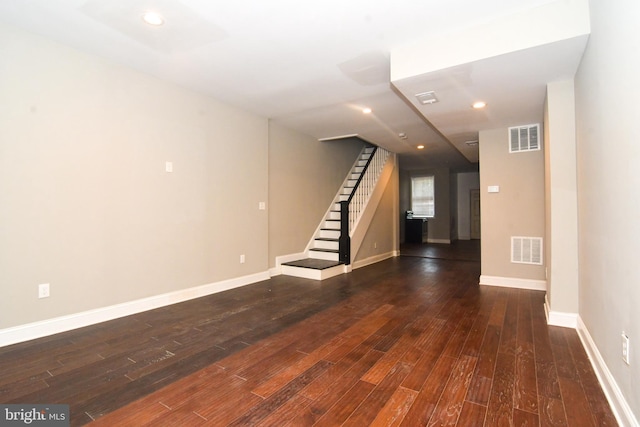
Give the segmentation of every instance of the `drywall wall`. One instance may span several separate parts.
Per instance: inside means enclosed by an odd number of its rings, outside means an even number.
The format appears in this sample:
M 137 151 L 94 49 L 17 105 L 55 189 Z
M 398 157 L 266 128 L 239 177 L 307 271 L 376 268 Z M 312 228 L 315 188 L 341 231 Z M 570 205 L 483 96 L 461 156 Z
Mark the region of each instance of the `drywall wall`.
M 7 328 L 261 272 L 268 271 L 267 212 L 258 209 L 259 203 L 268 201 L 268 120 L 227 106 L 206 97 L 10 27 L 0 26 L 0 205 L 0 314 L 0 328 Z M 37 284 L 50 283 L 50 298 L 38 299 Z M 172 162 L 173 172 L 166 172 L 166 162 Z M 239 255 L 245 254 L 246 263 L 240 264 Z
M 466 173 L 457 173 L 457 191 L 458 195 L 457 202 L 457 208 L 458 238 L 462 240 L 467 240 L 471 239 L 471 230 L 470 215 L 471 211 L 470 200 L 470 190 L 475 189 L 479 189 L 480 181 L 478 172 L 470 172 Z
M 634 0 L 621 0 L 617 1 L 593 0 L 591 4 L 591 36 L 575 80 L 579 235 L 579 314 L 609 370 L 637 419 L 640 415 L 640 312 L 640 271 L 638 267 L 638 242 L 640 238 L 640 175 L 637 170 L 640 163 L 640 129 L 638 125 L 640 90 L 637 79 L 640 74 L 640 33 L 637 26 L 640 21 L 640 3 Z M 621 331 L 629 335 L 631 345 L 631 365 L 625 364 L 621 356 Z
M 321 142 L 270 121 L 269 134 L 269 257 L 270 267 L 274 267 L 276 257 L 303 252 L 343 183 L 364 145 L 361 140 L 355 139 Z
M 399 251 L 399 182 L 399 171 L 396 165 L 388 182 L 370 225 L 359 249 L 353 260 L 356 267 L 359 262 L 368 262 L 397 255 Z
M 545 104 L 544 138 L 545 154 L 545 221 L 546 225 L 545 248 L 548 311 L 574 315 L 578 313 L 578 246 L 576 162 L 575 113 L 574 84 L 573 80 L 552 82 L 547 85 L 547 96 Z
M 544 280 L 544 266 L 538 265 L 517 264 L 510 261 L 512 236 L 536 237 L 544 237 L 544 154 L 542 150 L 509 154 L 508 128 L 483 131 L 479 133 L 480 167 L 481 223 L 482 236 L 481 245 L 481 270 L 483 276 L 531 280 Z M 488 193 L 488 186 L 499 186 L 499 193 Z
M 450 180 L 448 168 L 413 170 L 409 171 L 403 170 L 400 171 L 400 207 L 401 225 L 400 229 L 401 235 L 400 240 L 404 243 L 404 220 L 405 212 L 411 209 L 411 177 L 433 175 L 435 187 L 435 217 L 428 219 L 428 238 L 430 242 L 437 243 L 450 243 L 451 235 L 451 225 Z

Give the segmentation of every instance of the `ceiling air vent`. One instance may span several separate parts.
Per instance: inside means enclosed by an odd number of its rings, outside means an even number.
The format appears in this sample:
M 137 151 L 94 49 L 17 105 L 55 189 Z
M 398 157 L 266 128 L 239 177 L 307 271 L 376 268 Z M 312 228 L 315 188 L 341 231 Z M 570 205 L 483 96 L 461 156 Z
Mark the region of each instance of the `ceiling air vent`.
M 511 262 L 516 263 L 542 265 L 542 238 L 536 237 L 527 237 L 511 236 Z
M 532 151 L 540 150 L 539 133 L 539 124 L 533 124 L 519 127 L 509 127 L 509 133 L 510 137 L 509 144 L 509 153 Z
M 432 104 L 438 102 L 438 100 L 436 96 L 434 91 L 430 91 L 428 92 L 424 92 L 416 94 L 415 95 L 415 96 L 419 102 L 423 105 L 427 105 Z

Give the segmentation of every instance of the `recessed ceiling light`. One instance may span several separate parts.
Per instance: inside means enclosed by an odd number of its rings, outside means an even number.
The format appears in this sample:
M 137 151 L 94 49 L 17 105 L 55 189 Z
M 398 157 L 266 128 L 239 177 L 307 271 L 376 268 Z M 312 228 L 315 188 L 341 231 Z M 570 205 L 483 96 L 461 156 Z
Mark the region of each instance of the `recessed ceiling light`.
M 475 109 L 481 109 L 487 106 L 486 102 L 482 101 L 478 101 L 474 103 L 473 102 L 472 107 Z
M 421 150 L 425 148 L 425 146 L 423 145 L 419 145 L 418 144 L 417 149 Z
M 372 111 L 372 109 L 370 108 L 363 108 L 362 111 L 364 114 L 370 114 Z
M 154 26 L 160 26 L 164 24 L 164 18 L 159 14 L 155 12 L 150 11 L 146 12 L 142 15 L 142 17 L 143 21 L 148 24 Z

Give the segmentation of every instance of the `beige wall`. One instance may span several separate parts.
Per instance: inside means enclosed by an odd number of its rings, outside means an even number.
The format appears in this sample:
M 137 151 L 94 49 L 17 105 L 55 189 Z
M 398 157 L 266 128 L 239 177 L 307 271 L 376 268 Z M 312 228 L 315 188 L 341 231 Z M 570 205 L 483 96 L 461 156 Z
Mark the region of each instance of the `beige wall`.
M 435 183 L 435 217 L 428 220 L 428 237 L 430 241 L 440 243 L 450 243 L 451 235 L 451 204 L 450 200 L 451 194 L 450 187 L 451 181 L 448 168 L 435 169 L 413 170 L 409 171 L 403 170 L 400 171 L 400 229 L 401 233 L 400 240 L 404 243 L 404 218 L 406 210 L 411 210 L 411 176 L 424 176 L 433 175 Z
M 0 210 L 0 329 L 260 272 L 268 270 L 267 211 L 258 211 L 258 204 L 268 198 L 268 120 L 228 107 L 208 98 L 37 37 L 6 27 L 0 27 Z M 50 282 L 51 298 L 37 299 L 37 284 Z M 173 162 L 174 173 L 165 173 L 165 161 Z M 239 254 L 246 254 L 246 264 L 239 263 Z
M 500 129 L 481 131 L 479 135 L 481 214 L 482 239 L 481 244 L 481 265 L 482 275 L 487 276 L 533 280 L 544 280 L 544 266 L 511 263 L 510 258 L 511 236 L 544 237 L 544 150 L 509 154 L 508 129 Z M 499 193 L 487 193 L 487 186 L 499 186 Z
M 578 261 L 576 161 L 574 84 L 573 80 L 548 83 L 545 105 L 544 137 L 545 151 L 545 217 L 546 225 L 545 256 L 547 268 L 547 301 L 551 312 L 578 314 Z
M 591 5 L 591 36 L 584 56 L 575 79 L 579 234 L 579 313 L 609 370 L 636 417 L 640 418 L 640 309 L 640 270 L 638 266 L 638 243 L 640 239 L 640 144 L 639 108 L 640 88 L 638 81 L 640 74 L 640 33 L 637 26 L 640 21 L 640 3 L 635 0 L 592 0 Z M 631 364 L 626 366 L 621 357 L 621 334 L 623 330 L 629 335 L 631 346 Z
M 271 122 L 269 132 L 269 259 L 270 267 L 275 267 L 275 257 L 303 252 L 344 181 L 364 145 L 360 140 L 336 141 L 322 142 Z

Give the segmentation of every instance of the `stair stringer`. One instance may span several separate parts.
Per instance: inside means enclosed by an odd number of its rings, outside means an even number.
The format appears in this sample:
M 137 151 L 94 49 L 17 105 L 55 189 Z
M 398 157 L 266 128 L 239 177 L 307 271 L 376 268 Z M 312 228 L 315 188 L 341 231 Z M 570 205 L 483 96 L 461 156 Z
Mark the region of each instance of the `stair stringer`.
M 369 198 L 361 215 L 350 234 L 351 240 L 351 258 L 352 266 L 355 259 L 364 239 L 388 184 L 392 176 L 397 163 L 397 157 L 395 153 L 390 153 L 380 174 L 374 189 Z

